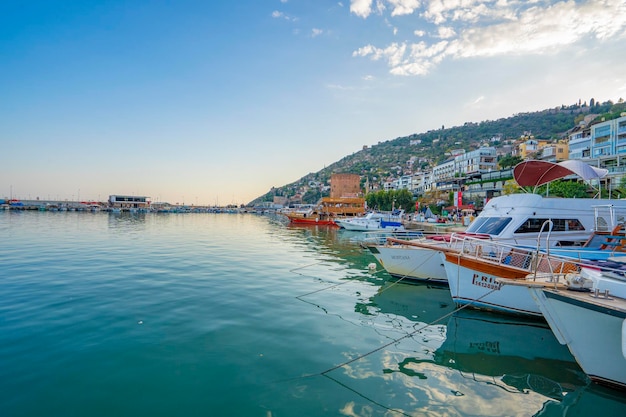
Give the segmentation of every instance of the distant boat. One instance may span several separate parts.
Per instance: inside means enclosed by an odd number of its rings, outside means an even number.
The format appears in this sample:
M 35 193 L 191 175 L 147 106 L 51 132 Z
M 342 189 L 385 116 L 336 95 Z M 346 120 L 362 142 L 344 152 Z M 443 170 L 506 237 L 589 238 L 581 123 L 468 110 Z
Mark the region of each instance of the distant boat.
M 292 224 L 317 225 L 339 227 L 335 221 L 344 217 L 351 217 L 361 215 L 365 212 L 365 199 L 356 197 L 342 197 L 338 198 L 324 197 L 315 205 L 293 210 L 282 211 Z
M 402 221 L 404 211 L 400 210 L 396 210 L 389 213 L 375 212 L 371 212 L 364 216 L 359 216 L 350 218 L 338 219 L 335 222 L 342 228 L 353 231 L 393 230 L 403 230 L 404 228 Z

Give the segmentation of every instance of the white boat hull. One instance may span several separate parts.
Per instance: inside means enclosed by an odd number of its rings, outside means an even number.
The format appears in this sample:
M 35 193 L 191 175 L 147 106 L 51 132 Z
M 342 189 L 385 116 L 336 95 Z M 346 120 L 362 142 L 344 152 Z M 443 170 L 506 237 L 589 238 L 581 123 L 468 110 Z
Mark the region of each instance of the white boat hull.
M 541 311 L 527 290 L 525 286 L 502 285 L 499 281 L 500 276 L 488 272 L 475 270 L 445 259 L 445 255 L 442 254 L 451 294 L 453 301 L 458 305 L 464 305 L 469 304 L 474 308 L 496 311 L 512 314 L 518 314 L 536 317 L 541 317 Z
M 446 272 L 439 252 L 435 250 L 415 247 L 397 246 L 376 246 L 369 249 L 377 260 L 389 274 L 397 278 L 407 278 L 417 280 L 432 281 L 444 283 L 447 282 Z
M 530 288 L 530 292 L 536 301 L 557 338 L 562 343 L 567 345 L 570 351 L 586 374 L 593 380 L 626 388 L 626 311 L 622 308 L 614 308 L 595 302 L 593 294 L 583 293 L 572 294 L 568 291 L 557 291 L 538 288 Z
M 339 219 L 335 220 L 336 224 L 347 230 L 354 231 L 366 231 L 387 230 L 391 231 L 404 230 L 404 227 L 402 223 L 402 213 L 394 214 L 373 212 L 366 215 L 367 216 Z
M 365 223 L 351 222 L 336 220 L 335 222 L 341 227 L 346 230 L 355 231 L 366 231 L 387 230 L 396 231 L 405 229 L 402 225 L 390 225 L 382 226 L 376 223 Z

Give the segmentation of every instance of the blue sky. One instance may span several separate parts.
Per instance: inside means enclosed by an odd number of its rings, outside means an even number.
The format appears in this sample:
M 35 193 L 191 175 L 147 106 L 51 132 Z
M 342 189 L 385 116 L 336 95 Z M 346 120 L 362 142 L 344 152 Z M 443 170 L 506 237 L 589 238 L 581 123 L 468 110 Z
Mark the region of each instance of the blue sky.
M 109 194 L 149 195 L 153 201 L 193 204 L 244 204 L 270 190 L 316 171 L 368 145 L 437 128 L 495 119 L 594 98 L 600 101 L 626 99 L 626 4 L 621 0 L 548 1 L 482 0 L 381 0 L 103 1 L 0 1 L 0 197 L 105 200 Z

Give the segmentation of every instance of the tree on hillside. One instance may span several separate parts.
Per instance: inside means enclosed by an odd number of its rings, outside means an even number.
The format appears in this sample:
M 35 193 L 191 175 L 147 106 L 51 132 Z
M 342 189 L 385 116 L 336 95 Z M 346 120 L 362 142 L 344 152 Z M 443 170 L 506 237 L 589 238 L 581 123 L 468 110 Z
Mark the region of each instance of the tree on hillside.
M 381 191 L 370 193 L 366 196 L 366 201 L 369 208 L 382 211 L 389 211 L 393 209 L 402 209 L 408 212 L 414 210 L 414 202 L 412 194 L 406 189 L 398 190 Z
M 523 190 L 517 183 L 515 180 L 508 180 L 503 184 L 502 191 L 503 195 L 508 195 L 517 193 L 521 193 Z
M 574 198 L 589 198 L 589 186 L 583 182 L 558 180 L 541 186 L 537 190 L 537 194 L 548 195 L 553 197 Z
M 515 166 L 516 165 L 521 162 L 522 162 L 522 158 L 519 156 L 514 156 L 509 155 L 502 157 L 498 162 L 498 163 L 502 169 Z

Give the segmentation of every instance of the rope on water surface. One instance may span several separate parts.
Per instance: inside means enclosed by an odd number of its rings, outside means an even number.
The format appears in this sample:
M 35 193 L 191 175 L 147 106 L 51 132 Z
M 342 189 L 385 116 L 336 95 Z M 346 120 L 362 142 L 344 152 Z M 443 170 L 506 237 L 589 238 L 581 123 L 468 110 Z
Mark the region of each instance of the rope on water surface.
M 339 283 L 320 289 L 296 296 L 295 298 L 300 299 L 303 297 L 323 291 L 330 289 L 352 282 L 351 279 L 343 282 Z M 310 276 L 308 275 L 301 274 L 296 271 L 324 263 L 325 261 L 320 261 L 314 263 L 299 267 L 289 270 L 292 272 L 302 276 Z M 323 278 L 319 277 L 312 276 L 310 277 L 318 279 L 324 282 Z
M 396 409 L 390 407 L 380 403 L 366 396 L 352 388 L 332 377 L 325 374 L 323 376 L 333 381 L 343 387 L 356 394 L 366 400 L 374 404 L 391 412 L 398 413 L 408 417 L 412 416 L 403 411 Z
M 431 258 L 429 257 L 411 270 L 406 274 L 398 278 L 395 278 L 391 284 L 385 288 L 381 288 L 380 292 L 383 292 L 402 282 L 406 279 L 411 279 L 409 275 L 410 274 L 417 270 Z M 351 282 L 351 280 L 349 280 L 307 293 L 296 296 L 295 298 L 301 299 L 300 298 L 330 289 L 332 289 L 345 284 Z M 292 272 L 302 276 L 310 276 L 296 272 L 296 271 L 307 268 L 324 263 L 326 261 L 320 261 L 314 263 L 291 269 L 290 272 Z M 377 273 L 385 270 L 384 268 L 382 269 L 377 269 L 372 273 Z M 325 281 L 320 277 L 312 276 L 310 277 Z M 422 280 L 426 283 L 430 282 L 426 279 Z
M 451 312 L 444 315 L 436 319 L 430 323 L 426 324 L 411 332 L 410 332 L 399 338 L 395 339 L 390 342 L 368 352 L 319 373 L 323 375 L 350 364 L 370 355 L 392 345 L 397 343 L 402 340 L 413 336 L 426 328 L 435 324 L 470 306 L 474 301 L 478 301 L 495 291 L 493 288 L 492 290 L 475 300 L 456 309 Z
M 493 289 L 480 297 L 467 303 L 451 312 L 444 315 L 423 326 L 420 327 L 402 336 L 363 354 L 337 365 L 320 372 L 311 374 L 307 374 L 297 377 L 289 378 L 275 382 L 281 382 L 308 378 L 318 376 L 325 376 L 329 373 L 359 360 L 379 351 L 399 342 L 404 339 L 411 337 L 428 327 L 433 325 L 449 317 L 462 310 L 471 306 L 475 302 L 480 300 L 497 290 Z

